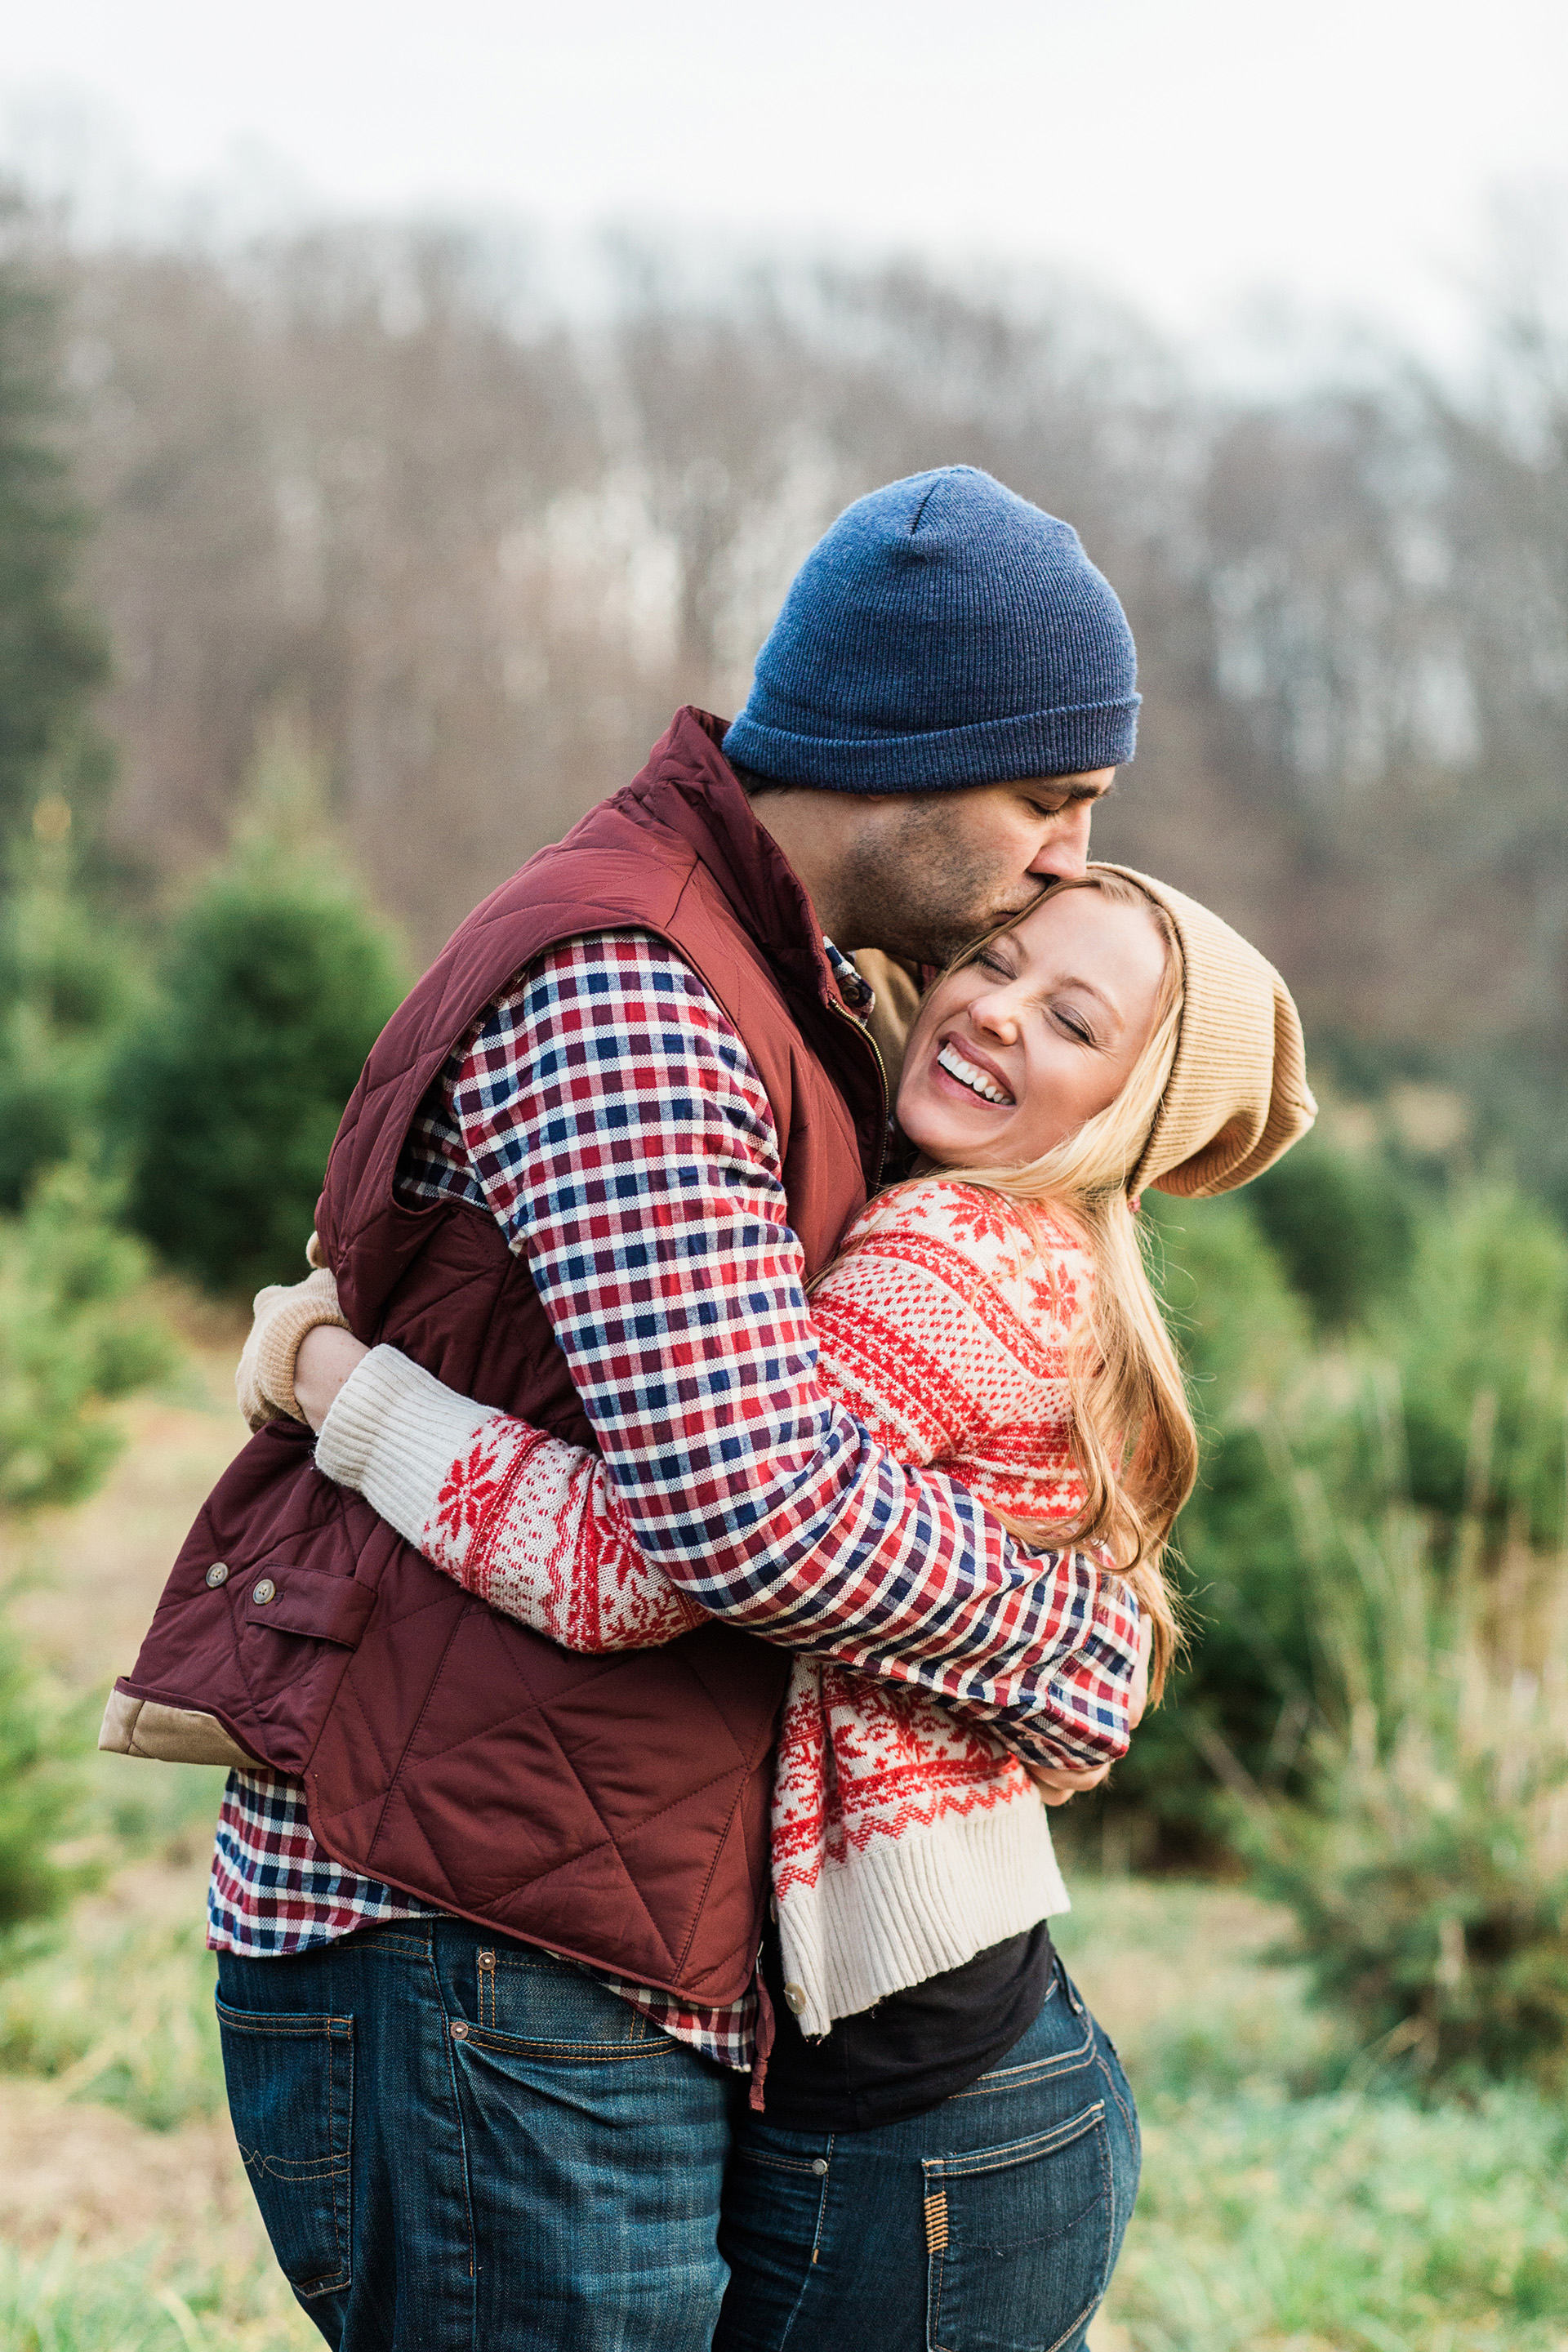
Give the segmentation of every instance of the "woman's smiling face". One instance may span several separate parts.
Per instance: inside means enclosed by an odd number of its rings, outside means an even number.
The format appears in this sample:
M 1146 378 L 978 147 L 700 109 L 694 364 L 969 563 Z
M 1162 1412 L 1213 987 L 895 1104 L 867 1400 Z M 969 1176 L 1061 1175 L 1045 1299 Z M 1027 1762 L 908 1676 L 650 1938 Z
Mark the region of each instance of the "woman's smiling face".
M 911 1030 L 898 1100 L 898 1118 L 904 1133 L 928 1160 L 943 1166 L 1023 1166 L 1038 1160 L 1110 1104 L 1123 1087 L 1153 1028 L 1167 961 L 1164 943 L 1151 908 L 1118 903 L 1090 887 L 1056 893 L 931 989 Z

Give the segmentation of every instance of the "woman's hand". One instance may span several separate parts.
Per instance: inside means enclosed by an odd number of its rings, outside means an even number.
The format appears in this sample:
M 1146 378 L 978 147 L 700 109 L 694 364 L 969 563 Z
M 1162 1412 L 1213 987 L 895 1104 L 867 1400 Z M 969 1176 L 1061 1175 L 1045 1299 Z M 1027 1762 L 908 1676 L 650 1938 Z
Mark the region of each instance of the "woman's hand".
M 253 1432 L 279 1418 L 306 1419 L 293 1388 L 294 1359 L 304 1332 L 323 1324 L 345 1328 L 331 1272 L 319 1267 L 305 1279 L 291 1286 L 273 1285 L 259 1290 L 254 1302 L 252 1328 L 237 1370 L 236 1389 L 240 1411 Z
M 339 1325 L 320 1324 L 309 1330 L 300 1343 L 294 1362 L 293 1391 L 300 1411 L 314 1432 L 320 1432 L 336 1396 L 370 1349 Z

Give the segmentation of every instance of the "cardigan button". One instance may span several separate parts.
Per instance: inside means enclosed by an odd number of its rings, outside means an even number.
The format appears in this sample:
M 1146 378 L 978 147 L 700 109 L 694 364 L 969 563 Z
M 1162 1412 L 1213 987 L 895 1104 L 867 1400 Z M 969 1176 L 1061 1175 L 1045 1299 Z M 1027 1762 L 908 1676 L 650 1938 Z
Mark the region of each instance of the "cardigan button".
M 253 1602 L 258 1605 L 265 1605 L 270 1602 L 275 1596 L 277 1589 L 274 1581 L 269 1578 L 262 1578 L 255 1587 L 252 1596 Z
M 216 1589 L 222 1586 L 226 1580 L 230 1572 L 226 1563 L 220 1560 L 213 1563 L 205 1572 L 205 1582 L 209 1589 Z
M 807 1996 L 804 1988 L 795 1982 L 786 1982 L 783 1988 L 784 1998 L 786 2005 L 792 2013 L 797 2016 L 803 2012 L 807 2001 Z

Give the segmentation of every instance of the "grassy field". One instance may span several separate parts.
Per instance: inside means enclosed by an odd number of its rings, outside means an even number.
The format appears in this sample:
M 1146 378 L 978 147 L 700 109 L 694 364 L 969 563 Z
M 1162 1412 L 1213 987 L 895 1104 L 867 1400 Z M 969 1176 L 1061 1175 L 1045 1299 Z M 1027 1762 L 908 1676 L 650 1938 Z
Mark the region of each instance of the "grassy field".
M 1060 1939 L 1086 1991 L 1120 2044 L 1144 2114 L 1144 2186 L 1095 2352 L 1568 2352 L 1568 2127 L 1556 2110 L 1523 2093 L 1424 2109 L 1342 2067 L 1290 1974 L 1264 1961 L 1279 1920 L 1238 1890 L 1080 1875 Z M 60 1924 L 30 1932 L 0 1976 L 0 2352 L 282 2352 L 320 2343 L 275 2273 L 225 2125 L 200 1902 L 217 1776 L 107 1759 L 96 1764 L 105 1878 Z M 205 1488 L 241 1435 L 226 1388 L 234 1335 L 200 1328 L 179 1385 L 128 1409 L 134 1442 L 107 1489 L 90 1504 L 21 1532 L 0 1530 L 3 1571 L 26 1580 L 11 1612 L 85 1705 L 132 1656 L 170 1559 Z

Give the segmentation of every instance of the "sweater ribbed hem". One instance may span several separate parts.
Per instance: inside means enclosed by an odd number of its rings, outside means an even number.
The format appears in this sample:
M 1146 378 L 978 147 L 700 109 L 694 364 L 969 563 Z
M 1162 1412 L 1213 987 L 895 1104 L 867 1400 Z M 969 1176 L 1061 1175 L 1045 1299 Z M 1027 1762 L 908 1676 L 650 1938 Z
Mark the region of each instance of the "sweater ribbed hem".
M 342 1388 L 324 1422 L 316 1444 L 315 1464 L 324 1475 L 362 1494 L 405 1539 L 418 1545 L 449 1469 L 497 1412 L 459 1397 L 395 1349 L 383 1344 L 370 1352 Z
M 815 1887 L 793 1887 L 779 1903 L 779 1927 L 785 1979 L 805 1995 L 797 2021 L 806 2035 L 826 2034 L 836 2018 L 858 2014 L 882 1998 L 962 1965 L 978 1953 L 1071 1907 L 1054 1853 L 1045 1810 L 1033 1789 L 1006 1805 L 963 1816 L 946 1816 L 925 1829 L 907 1826 L 898 1837 L 872 1835 L 845 1864 L 826 1865 Z

